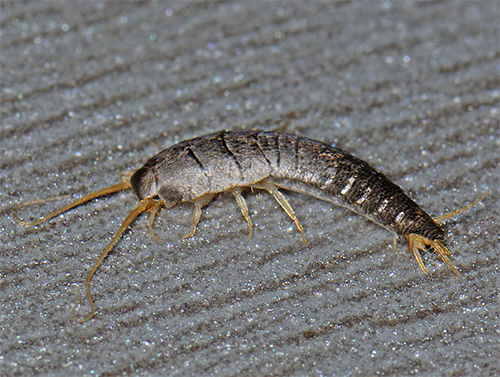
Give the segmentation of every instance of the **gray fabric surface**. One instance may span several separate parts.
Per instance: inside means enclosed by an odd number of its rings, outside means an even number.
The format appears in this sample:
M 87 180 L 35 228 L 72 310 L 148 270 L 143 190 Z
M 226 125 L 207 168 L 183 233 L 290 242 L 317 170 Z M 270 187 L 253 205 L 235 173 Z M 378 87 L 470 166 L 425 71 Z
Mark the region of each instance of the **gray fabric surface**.
M 1 263 L 0 318 L 0 375 L 163 375 L 180 376 L 293 375 L 491 375 L 500 374 L 499 244 L 499 5 L 498 1 L 392 2 L 126 2 L 2 1 L 0 20 L 1 65 L 0 194 Z M 457 279 L 435 255 L 424 256 L 430 275 L 422 274 L 403 239 L 397 255 L 391 247 L 393 235 L 364 218 L 303 195 L 286 193 L 307 232 L 309 243 L 304 246 L 293 224 L 268 194 L 246 194 L 255 228 L 253 240 L 231 195 L 221 195 L 205 209 L 195 237 L 182 240 L 190 224 L 191 206 L 187 204 L 162 212 L 154 225 L 164 244 L 151 239 L 144 215 L 135 222 L 99 270 L 91 284 L 98 311 L 94 319 L 82 325 L 71 319 L 70 310 L 77 300 L 73 289 L 83 292 L 86 273 L 137 200 L 130 190 L 86 204 L 34 229 L 25 229 L 13 221 L 12 211 L 19 202 L 69 193 L 86 193 L 117 181 L 120 171 L 136 169 L 163 146 L 220 129 L 274 128 L 291 119 L 288 131 L 341 146 L 390 176 L 433 216 L 459 208 L 488 189 L 493 191 L 481 204 L 446 224 L 452 261 L 463 273 Z M 58 206 L 58 202 L 24 209 L 21 216 L 34 218 Z M 85 314 L 88 307 L 82 304 L 77 313 Z

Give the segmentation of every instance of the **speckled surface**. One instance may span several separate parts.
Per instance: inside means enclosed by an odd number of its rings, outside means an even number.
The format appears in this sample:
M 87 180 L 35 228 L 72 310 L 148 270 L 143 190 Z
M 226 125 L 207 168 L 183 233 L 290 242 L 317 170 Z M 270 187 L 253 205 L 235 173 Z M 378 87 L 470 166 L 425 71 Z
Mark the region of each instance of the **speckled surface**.
M 308 375 L 500 375 L 497 357 L 500 353 L 499 256 L 499 118 L 499 5 L 497 1 L 393 2 L 243 2 L 2 2 L 0 12 L 1 125 L 0 130 L 0 279 L 0 376 L 41 375 L 299 376 Z M 459 280 L 434 256 L 425 256 L 430 275 L 424 276 L 401 239 L 397 255 L 391 247 L 392 235 L 362 217 L 300 194 L 286 194 L 307 231 L 309 243 L 304 246 L 294 226 L 269 195 L 246 195 L 254 226 L 254 239 L 248 239 L 246 225 L 231 195 L 220 196 L 204 212 L 195 237 L 182 241 L 190 223 L 191 207 L 185 204 L 161 213 L 155 225 L 163 244 L 151 240 L 144 216 L 136 221 L 96 274 L 92 287 L 98 310 L 94 319 L 82 325 L 71 319 L 70 310 L 76 300 L 73 289 L 83 292 L 85 275 L 137 199 L 129 191 L 89 203 L 34 229 L 25 229 L 13 222 L 12 209 L 23 201 L 63 194 L 88 192 L 117 181 L 120 171 L 136 169 L 162 146 L 220 129 L 274 128 L 289 120 L 291 111 L 295 113 L 288 131 L 337 145 L 366 160 L 404 187 L 433 216 L 461 207 L 489 188 L 492 192 L 483 203 L 447 224 L 452 261 L 463 273 Z M 56 207 L 55 203 L 23 210 L 23 217 L 34 217 Z

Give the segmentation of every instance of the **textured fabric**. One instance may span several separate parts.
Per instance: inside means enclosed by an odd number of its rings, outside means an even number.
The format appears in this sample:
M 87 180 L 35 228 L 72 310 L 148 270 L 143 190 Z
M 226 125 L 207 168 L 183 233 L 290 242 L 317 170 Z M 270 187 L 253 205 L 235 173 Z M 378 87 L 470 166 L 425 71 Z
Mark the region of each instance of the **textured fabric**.
M 390 2 L 258 2 L 2 1 L 0 12 L 1 125 L 0 132 L 0 274 L 0 375 L 168 375 L 172 376 L 319 375 L 498 375 L 500 347 L 499 262 L 499 86 L 499 1 Z M 275 129 L 289 121 L 287 131 L 338 146 L 365 160 L 392 179 L 433 216 L 457 209 L 487 190 L 493 191 L 482 203 L 448 222 L 446 231 L 452 261 L 463 275 L 457 279 L 436 255 L 423 255 L 430 275 L 423 275 L 403 239 L 398 242 L 399 254 L 392 249 L 392 234 L 360 216 L 307 196 L 284 192 L 306 230 L 308 243 L 304 245 L 294 225 L 271 196 L 265 193 L 245 193 L 255 231 L 249 240 L 247 225 L 231 195 L 220 195 L 205 209 L 194 237 L 183 241 L 191 223 L 192 205 L 184 204 L 160 213 L 154 227 L 163 244 L 151 239 L 145 215 L 136 220 L 97 272 L 91 286 L 97 308 L 95 319 L 80 325 L 69 314 L 83 288 L 87 272 L 137 200 L 131 190 L 94 201 L 30 230 L 13 222 L 14 206 L 29 200 L 67 194 L 80 195 L 119 181 L 119 172 L 137 169 L 161 148 L 182 140 L 222 129 Z M 22 209 L 20 215 L 31 220 L 57 207 L 54 202 Z M 84 300 L 76 313 L 86 315 L 89 307 Z

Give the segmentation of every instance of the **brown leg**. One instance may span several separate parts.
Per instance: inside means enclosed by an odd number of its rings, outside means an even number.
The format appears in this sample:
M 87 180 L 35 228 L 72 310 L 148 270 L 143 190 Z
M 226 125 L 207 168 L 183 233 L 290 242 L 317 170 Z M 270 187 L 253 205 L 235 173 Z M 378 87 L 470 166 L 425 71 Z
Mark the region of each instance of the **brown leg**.
M 304 243 L 307 243 L 305 236 L 304 230 L 297 217 L 296 216 L 294 211 L 290 205 L 285 197 L 281 193 L 276 186 L 264 180 L 250 186 L 256 188 L 265 190 L 272 194 L 276 200 L 280 205 L 283 209 L 294 222 L 296 226 L 301 233 L 302 237 Z
M 191 231 L 182 238 L 185 239 L 192 237 L 195 233 L 197 224 L 199 223 L 201 216 L 201 211 L 202 207 L 206 206 L 213 198 L 216 194 L 207 194 L 193 200 L 194 206 L 192 220 Z
M 151 207 L 148 211 L 149 211 L 150 215 L 149 221 L 147 225 L 151 235 L 154 240 L 160 243 L 164 242 L 163 241 L 162 239 L 156 236 L 153 226 L 154 221 L 158 213 L 162 206 L 166 203 L 162 200 L 157 200 Z
M 253 231 L 253 227 L 249 214 L 248 208 L 246 202 L 242 196 L 241 193 L 241 188 L 236 188 L 230 190 L 234 197 L 248 225 L 249 229 L 249 238 L 252 238 Z

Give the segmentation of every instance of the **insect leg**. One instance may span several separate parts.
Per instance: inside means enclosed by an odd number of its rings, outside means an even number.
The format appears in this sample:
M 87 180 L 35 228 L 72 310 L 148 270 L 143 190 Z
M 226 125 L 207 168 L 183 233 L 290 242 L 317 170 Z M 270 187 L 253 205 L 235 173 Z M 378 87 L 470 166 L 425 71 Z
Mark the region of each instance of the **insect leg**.
M 249 214 L 248 208 L 246 202 L 241 194 L 241 188 L 237 187 L 231 190 L 230 190 L 234 197 L 248 225 L 249 229 L 249 238 L 252 238 L 253 231 L 253 227 Z
M 162 239 L 156 236 L 153 226 L 154 221 L 161 207 L 165 205 L 165 202 L 162 200 L 157 200 L 157 202 L 149 209 L 150 215 L 149 221 L 147 225 L 151 235 L 154 240 L 160 243 L 164 242 L 163 241 Z
M 201 211 L 202 207 L 206 206 L 213 198 L 216 194 L 208 194 L 201 196 L 193 200 L 194 206 L 193 212 L 192 223 L 190 232 L 183 237 L 183 239 L 186 239 L 192 237 L 195 233 L 196 227 L 200 220 L 201 216 Z
M 250 186 L 256 188 L 265 190 L 272 194 L 276 200 L 280 205 L 283 209 L 294 222 L 296 226 L 301 233 L 302 237 L 304 243 L 307 243 L 305 236 L 304 230 L 297 217 L 296 216 L 294 211 L 287 200 L 274 184 L 272 184 L 263 180 Z

